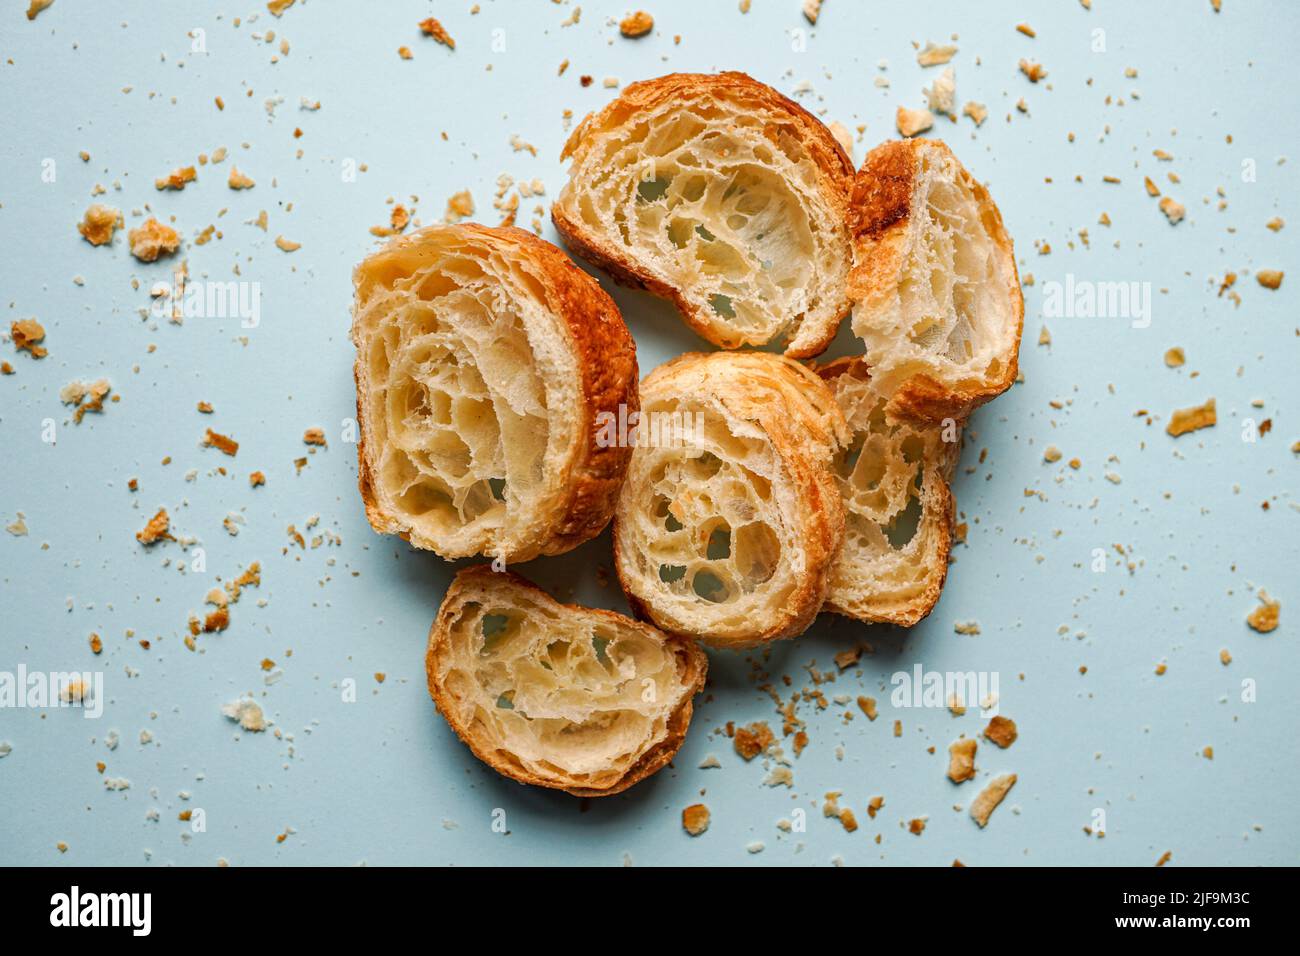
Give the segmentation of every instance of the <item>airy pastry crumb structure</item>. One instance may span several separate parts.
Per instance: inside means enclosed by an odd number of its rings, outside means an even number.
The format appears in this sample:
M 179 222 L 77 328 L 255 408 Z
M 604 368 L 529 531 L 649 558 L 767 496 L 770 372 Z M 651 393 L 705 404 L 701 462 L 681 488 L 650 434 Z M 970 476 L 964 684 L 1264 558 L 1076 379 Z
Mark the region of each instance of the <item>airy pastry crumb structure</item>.
M 357 349 L 356 376 L 361 429 L 359 483 L 370 523 L 379 532 L 397 533 L 448 558 L 484 554 L 515 562 L 565 551 L 599 533 L 609 519 L 631 449 L 596 442 L 598 417 L 638 407 L 635 346 L 612 300 L 558 249 L 521 230 L 461 224 L 432 227 L 395 239 L 356 267 L 353 339 Z
M 445 719 L 479 759 L 517 781 L 564 790 L 579 797 L 616 794 L 665 766 L 680 747 L 691 718 L 694 695 L 704 686 L 708 658 L 691 642 L 612 612 L 560 604 L 522 577 L 480 566 L 461 571 L 450 585 L 430 634 L 426 662 L 430 693 Z
M 788 358 L 767 353 L 686 354 L 658 368 L 642 384 L 642 427 L 659 416 L 690 423 L 687 441 L 638 442 L 616 510 L 614 537 L 616 570 L 634 609 L 665 630 L 697 637 L 719 646 L 748 646 L 801 633 L 814 619 L 826 596 L 844 531 L 844 504 L 831 470 L 833 453 L 847 442 L 848 429 L 831 393 L 814 373 Z
M 938 422 L 945 418 L 963 419 L 975 408 L 1009 388 L 1015 378 L 1024 306 L 1011 242 L 997 208 L 983 186 L 973 179 L 944 143 L 929 139 L 886 142 L 869 152 L 855 182 L 849 219 L 854 242 L 854 266 L 849 280 L 853 332 L 863 340 L 876 388 L 890 398 L 890 413 L 919 422 Z
M 886 411 L 887 400 L 871 388 L 867 364 L 859 358 L 839 359 L 818 371 L 830 386 L 852 432 L 848 445 L 836 455 L 834 469 L 846 508 L 845 543 L 833 570 L 825 609 L 866 621 L 911 626 L 923 619 L 937 602 L 947 574 L 954 509 L 948 478 L 959 453 L 959 441 L 943 442 L 942 429 L 914 427 L 891 418 Z
M 760 346 L 778 340 L 792 357 L 807 357 L 825 350 L 847 310 L 846 285 L 851 253 L 845 217 L 853 176 L 851 160 L 826 127 L 801 107 L 741 72 L 714 75 L 673 74 L 629 85 L 617 99 L 581 122 L 561 154 L 572 161 L 568 181 L 551 211 L 554 224 L 570 247 L 623 282 L 672 300 L 688 323 L 704 338 L 721 347 Z

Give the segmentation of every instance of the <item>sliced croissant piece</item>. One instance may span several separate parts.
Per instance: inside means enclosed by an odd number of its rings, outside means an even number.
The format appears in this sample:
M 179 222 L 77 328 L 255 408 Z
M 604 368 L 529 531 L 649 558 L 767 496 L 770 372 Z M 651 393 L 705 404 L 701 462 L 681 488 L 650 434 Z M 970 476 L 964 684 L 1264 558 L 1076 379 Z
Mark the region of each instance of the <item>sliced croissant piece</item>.
M 598 534 L 609 520 L 631 449 L 597 439 L 602 420 L 638 406 L 635 345 L 613 301 L 559 249 L 520 229 L 463 224 L 431 227 L 395 239 L 356 267 L 353 339 L 357 349 L 356 375 L 359 430 L 359 484 L 369 520 L 377 532 L 398 534 L 447 558 L 486 555 L 512 562 L 563 552 Z
M 741 72 L 712 75 L 674 74 L 629 85 L 615 101 L 583 120 L 565 146 L 562 158 L 572 159 L 568 182 L 552 208 L 552 220 L 570 248 L 624 282 L 673 301 L 687 323 L 706 340 L 725 348 L 783 343 L 787 355 L 804 358 L 824 351 L 848 310 L 846 283 L 851 253 L 845 218 L 853 177 L 852 162 L 827 127 L 800 106 Z
M 848 286 L 853 303 L 852 329 L 864 342 L 875 388 L 890 399 L 890 414 L 921 423 L 965 419 L 974 408 L 1007 390 L 1015 380 L 1023 315 L 1023 300 L 1010 237 L 987 190 L 973 179 L 942 141 L 914 139 L 883 143 L 869 153 L 856 177 L 849 216 L 855 249 L 855 263 Z
M 616 570 L 634 609 L 666 631 L 698 637 L 718 646 L 744 647 L 799 634 L 812 622 L 824 602 L 843 536 L 844 505 L 831 470 L 833 453 L 848 440 L 847 427 L 832 394 L 816 374 L 789 359 L 770 353 L 686 354 L 656 369 L 642 384 L 643 409 L 637 432 L 637 444 L 616 511 L 614 537 Z
M 942 426 L 915 427 L 891 418 L 886 411 L 886 399 L 870 387 L 870 377 L 864 360 L 855 358 L 834 361 L 818 371 L 833 391 L 851 432 L 851 440 L 835 458 L 835 472 L 846 506 L 845 543 L 832 574 L 826 609 L 865 621 L 912 626 L 929 614 L 940 595 L 948 569 L 954 506 L 948 480 L 959 453 L 959 431 L 954 424 L 949 435 Z
M 704 686 L 708 658 L 692 643 L 616 613 L 561 604 L 517 574 L 494 572 L 486 565 L 460 571 L 448 590 L 430 633 L 426 662 L 429 691 L 439 711 L 475 756 L 502 774 L 524 783 L 564 790 L 577 796 L 602 796 L 620 792 L 666 765 L 681 746 L 692 715 L 693 698 Z

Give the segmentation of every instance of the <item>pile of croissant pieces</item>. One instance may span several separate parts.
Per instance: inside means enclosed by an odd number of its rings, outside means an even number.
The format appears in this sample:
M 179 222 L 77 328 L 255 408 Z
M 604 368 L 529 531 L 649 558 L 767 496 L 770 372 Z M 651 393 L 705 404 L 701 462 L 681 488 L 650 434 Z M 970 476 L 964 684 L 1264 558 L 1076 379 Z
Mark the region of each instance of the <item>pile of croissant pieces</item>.
M 692 330 L 723 350 L 682 354 L 639 381 L 635 344 L 613 300 L 560 249 L 520 229 L 463 224 L 430 227 L 393 240 L 356 267 L 354 319 L 361 492 L 371 526 L 451 559 L 482 555 L 493 563 L 463 570 L 451 584 L 429 637 L 426 661 L 430 693 L 447 722 L 481 760 L 515 780 L 589 796 L 616 793 L 665 765 L 680 746 L 708 666 L 698 644 L 739 649 L 797 636 L 825 609 L 865 621 L 912 626 L 932 610 L 946 578 L 955 512 L 950 482 L 966 417 L 1015 381 L 1023 306 L 1012 246 L 994 202 L 941 141 L 888 141 L 870 152 L 859 170 L 820 120 L 743 73 L 675 74 L 632 85 L 575 130 L 564 152 L 572 168 L 551 217 L 569 249 L 621 282 L 669 299 Z M 505 566 L 572 550 L 613 521 L 614 566 L 635 618 L 558 603 Z M 847 315 L 864 354 L 819 363 Z

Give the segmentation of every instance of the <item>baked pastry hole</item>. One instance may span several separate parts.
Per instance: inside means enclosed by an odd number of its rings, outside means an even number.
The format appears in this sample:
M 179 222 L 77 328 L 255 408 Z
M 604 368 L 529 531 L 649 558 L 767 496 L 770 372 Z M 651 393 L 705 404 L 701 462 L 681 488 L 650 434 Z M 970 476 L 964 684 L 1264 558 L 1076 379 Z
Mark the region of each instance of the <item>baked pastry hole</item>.
M 716 604 L 726 602 L 732 595 L 732 590 L 724 576 L 717 574 L 710 570 L 702 569 L 695 573 L 692 580 L 692 589 L 696 595 L 705 600 Z
M 781 545 L 776 533 L 764 522 L 752 522 L 738 528 L 734 537 L 734 551 L 733 564 L 743 577 L 748 591 L 766 582 L 772 577 L 779 565 L 781 557 Z

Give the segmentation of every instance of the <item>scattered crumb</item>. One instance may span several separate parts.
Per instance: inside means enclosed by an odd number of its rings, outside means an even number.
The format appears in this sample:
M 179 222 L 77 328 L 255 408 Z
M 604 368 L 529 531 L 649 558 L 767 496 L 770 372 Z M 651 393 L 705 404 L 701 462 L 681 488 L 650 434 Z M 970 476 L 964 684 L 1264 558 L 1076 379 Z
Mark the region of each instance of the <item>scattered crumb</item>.
M 992 813 L 1003 800 L 1006 795 L 1016 782 L 1017 778 L 1015 774 L 1004 774 L 991 781 L 972 802 L 970 809 L 970 814 L 981 828 L 985 827 Z
M 1280 601 L 1270 599 L 1266 591 L 1261 589 L 1258 596 L 1261 603 L 1247 617 L 1247 623 L 1254 630 L 1260 633 L 1269 633 L 1276 629 L 1279 623 L 1280 613 Z
M 327 446 L 327 441 L 323 429 L 316 427 L 306 429 L 303 436 L 303 443 L 316 446 Z
M 947 775 L 952 782 L 959 784 L 972 778 L 975 774 L 974 759 L 977 749 L 977 741 L 972 738 L 963 738 L 956 741 L 949 746 L 949 764 Z
M 45 338 L 46 332 L 40 322 L 35 319 L 24 319 L 11 322 L 10 335 L 17 351 L 27 351 L 34 358 L 38 359 L 43 358 L 48 354 L 48 350 L 39 344 Z
M 454 194 L 448 199 L 445 216 L 445 220 L 450 224 L 473 215 L 475 208 L 472 196 L 469 190 L 463 190 Z
M 173 254 L 180 246 L 180 237 L 176 230 L 159 222 L 151 217 L 140 226 L 129 231 L 128 236 L 131 254 L 141 262 L 155 262 L 160 256 Z
M 654 28 L 654 19 L 650 14 L 644 11 L 636 11 L 623 18 L 619 24 L 620 33 L 626 38 L 637 38 L 647 34 Z
M 1010 747 L 1018 737 L 1017 727 L 1014 721 L 1000 716 L 995 716 L 990 720 L 983 733 L 984 737 L 1003 749 Z
M 238 442 L 225 435 L 215 432 L 211 429 L 207 429 L 201 444 L 210 447 L 214 447 L 229 456 L 234 457 L 237 453 L 239 446 Z
M 285 238 L 282 235 L 275 238 L 274 243 L 278 248 L 287 253 L 294 252 L 301 248 L 301 244 Z
M 267 728 L 262 708 L 253 700 L 246 698 L 241 698 L 221 707 L 221 713 L 226 717 L 237 722 L 242 729 L 252 732 L 262 732 Z
M 106 380 L 102 379 L 91 383 L 76 381 L 67 383 L 60 391 L 60 399 L 65 404 L 74 405 L 74 420 L 79 425 L 87 412 L 102 413 L 105 398 L 111 390 L 111 384 Z
M 760 721 L 735 730 L 734 743 L 735 750 L 744 760 L 749 761 L 764 751 L 770 746 L 774 739 L 773 733 L 766 722 Z
M 121 227 L 123 223 L 120 211 L 113 207 L 97 203 L 87 207 L 82 220 L 77 227 L 79 233 L 93 246 L 99 246 L 111 243 L 116 229 Z
M 1259 270 L 1256 274 L 1256 278 L 1259 285 L 1272 290 L 1278 289 L 1282 283 L 1284 274 L 1281 270 Z
M 682 826 L 690 836 L 698 836 L 708 829 L 711 817 L 709 809 L 703 804 L 694 804 L 682 810 Z
M 896 110 L 896 125 L 900 134 L 905 137 L 912 137 L 933 127 L 934 117 L 932 113 L 926 109 L 915 110 L 900 106 Z
M 242 190 L 249 189 L 255 186 L 255 181 L 251 178 L 239 170 L 237 166 L 232 165 L 228 178 L 228 187 L 233 190 Z
M 424 34 L 431 37 L 439 43 L 453 50 L 457 47 L 455 41 L 436 18 L 430 17 L 419 23 L 419 27 Z
M 165 508 L 160 508 L 156 514 L 151 518 L 142 530 L 136 533 L 137 540 L 142 544 L 148 546 L 153 544 L 160 540 L 175 540 L 174 536 L 169 533 L 169 516 Z
M 1165 431 L 1170 435 L 1176 437 L 1190 432 L 1215 425 L 1217 420 L 1215 398 L 1210 398 L 1203 405 L 1175 410 L 1171 415 Z
M 936 45 L 931 42 L 927 42 L 924 48 L 917 53 L 917 63 L 923 67 L 947 64 L 959 49 L 953 45 Z
M 1183 366 L 1185 363 L 1185 354 L 1183 348 L 1179 347 L 1172 347 L 1165 352 L 1164 357 L 1164 361 L 1167 367 L 1176 368 Z

